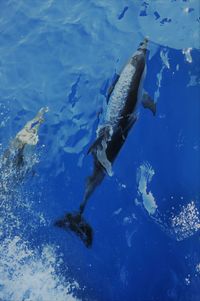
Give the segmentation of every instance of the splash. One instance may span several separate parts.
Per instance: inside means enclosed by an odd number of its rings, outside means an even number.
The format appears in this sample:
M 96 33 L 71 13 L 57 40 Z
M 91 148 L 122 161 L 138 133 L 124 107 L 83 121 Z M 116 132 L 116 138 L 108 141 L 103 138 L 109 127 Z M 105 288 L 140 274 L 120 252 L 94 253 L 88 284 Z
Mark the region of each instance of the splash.
M 18 235 L 13 238 L 4 240 L 0 247 L 1 260 L 0 263 L 0 300 L 9 301 L 31 301 L 35 300 L 46 301 L 70 301 L 79 300 L 72 296 L 71 292 L 74 288 L 78 288 L 78 285 L 74 280 L 71 284 L 65 281 L 62 276 L 57 273 L 57 271 L 62 263 L 61 260 L 58 260 L 55 252 L 55 247 L 47 245 L 43 247 L 41 254 L 36 250 L 30 249 L 27 243 L 22 240 Z
M 54 245 L 50 245 L 30 247 L 29 243 L 25 238 L 27 232 L 30 233 L 47 224 L 45 217 L 39 212 L 34 210 L 34 204 L 32 198 L 31 191 L 27 194 L 19 188 L 18 184 L 22 184 L 21 178 L 14 182 L 12 181 L 19 176 L 18 169 L 21 168 L 23 172 L 27 171 L 31 172 L 34 166 L 38 161 L 38 157 L 36 153 L 25 152 L 26 160 L 21 164 L 16 164 L 15 158 L 19 156 L 18 149 L 24 150 L 24 146 L 35 146 L 39 141 L 38 132 L 39 127 L 43 120 L 43 115 L 48 109 L 42 108 L 38 113 L 35 118 L 28 122 L 11 143 L 8 149 L 0 159 L 0 176 L 1 180 L 0 185 L 0 300 L 7 301 L 70 301 L 78 300 L 74 296 L 73 292 L 78 289 L 78 285 L 75 280 L 67 280 L 62 276 L 60 272 L 62 265 L 61 255 L 57 255 L 57 249 Z
M 0 200 L 0 300 L 9 301 L 31 301 L 35 300 L 46 301 L 73 301 L 78 299 L 73 296 L 74 291 L 79 289 L 78 285 L 75 280 L 65 280 L 58 271 L 62 264 L 61 255 L 57 256 L 57 249 L 54 245 L 48 244 L 42 247 L 42 251 L 39 252 L 39 246 L 30 247 L 29 242 L 24 239 L 25 233 L 37 230 L 37 228 L 46 226 L 47 222 L 44 216 L 39 212 L 35 212 L 33 208 L 33 203 L 30 197 L 26 199 L 18 193 L 13 196 L 1 195 Z M 17 235 L 14 233 L 21 233 Z
M 148 185 L 151 181 L 155 173 L 151 166 L 147 163 L 144 163 L 139 167 L 137 172 L 138 186 L 138 194 L 141 195 L 143 202 L 144 207 L 150 215 L 152 215 L 156 212 L 157 206 L 153 195 L 151 191 L 147 192 Z
M 173 215 L 171 219 L 171 224 L 172 230 L 174 233 L 178 241 L 179 240 L 180 241 L 191 236 L 192 235 L 196 232 L 200 230 L 200 214 L 196 206 L 194 201 L 189 202 L 186 206 L 183 206 L 179 214 L 177 215 Z
M 73 296 L 73 292 L 79 288 L 75 280 L 65 280 L 58 271 L 62 264 L 61 255 L 57 255 L 57 249 L 54 245 L 50 244 L 41 247 L 43 251 L 39 251 L 40 246 L 30 247 L 29 242 L 25 240 L 26 232 L 37 231 L 38 228 L 44 227 L 48 224 L 46 219 L 41 212 L 35 212 L 33 204 L 30 195 L 26 198 L 17 191 L 14 195 L 1 195 L 0 200 L 0 300 L 9 301 L 31 301 L 35 300 L 46 301 L 71 301 L 78 300 Z
M 28 121 L 24 127 L 18 132 L 16 136 L 11 142 L 8 148 L 4 152 L 0 159 L 0 194 L 4 194 L 2 195 L 8 194 L 10 195 L 18 184 L 22 183 L 25 177 L 29 174 L 33 167 L 38 161 L 37 155 L 33 153 L 33 147 L 37 144 L 39 140 L 38 133 L 39 128 L 41 124 L 44 120 L 44 115 L 48 110 L 48 108 L 44 107 L 39 110 L 36 116 L 32 120 Z

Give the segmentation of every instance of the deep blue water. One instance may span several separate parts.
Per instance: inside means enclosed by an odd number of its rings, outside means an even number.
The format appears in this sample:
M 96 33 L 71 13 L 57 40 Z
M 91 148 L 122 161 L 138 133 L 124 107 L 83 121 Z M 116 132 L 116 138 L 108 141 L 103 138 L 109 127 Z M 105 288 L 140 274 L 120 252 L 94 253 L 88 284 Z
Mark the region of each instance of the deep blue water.
M 153 1 L 103 1 L 97 0 L 85 1 L 59 0 L 40 1 L 0 1 L 0 146 L 2 155 L 19 131 L 37 114 L 41 107 L 47 106 L 49 110 L 46 114 L 38 132 L 39 142 L 26 153 L 27 161 L 31 168 L 25 179 L 16 185 L 9 183 L 8 192 L 1 190 L 0 207 L 0 301 L 61 301 L 65 300 L 112 301 L 124 300 L 129 301 L 198 301 L 200 296 L 200 204 L 200 161 L 199 157 L 200 139 L 200 68 L 199 1 L 167 1 L 160 4 Z M 88 249 L 75 235 L 54 227 L 54 221 L 68 211 L 76 211 L 83 197 L 86 177 L 92 173 L 92 157 L 86 153 L 96 135 L 99 112 L 106 109 L 106 95 L 108 87 L 146 34 L 150 39 L 144 88 L 157 101 L 157 112 L 155 117 L 141 106 L 138 118 L 113 166 L 114 175 L 106 178 L 90 199 L 84 215 L 93 228 L 94 238 L 92 247 Z M 12 175 L 12 170 L 8 173 L 0 173 L 2 186 Z

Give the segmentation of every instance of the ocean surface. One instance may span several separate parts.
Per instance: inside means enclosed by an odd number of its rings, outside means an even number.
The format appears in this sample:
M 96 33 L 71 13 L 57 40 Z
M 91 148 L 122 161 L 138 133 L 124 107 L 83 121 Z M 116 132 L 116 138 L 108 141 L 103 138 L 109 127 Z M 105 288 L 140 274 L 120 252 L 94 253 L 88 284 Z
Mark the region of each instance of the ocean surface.
M 148 0 L 144 1 L 90 0 L 0 0 L 0 7 L 0 213 L 0 301 L 122 301 L 200 301 L 200 63 L 200 4 L 198 0 Z M 87 154 L 88 149 L 95 139 L 99 116 L 106 108 L 106 95 L 115 75 L 119 72 L 146 35 L 149 39 L 147 61 L 147 70 L 144 87 L 157 104 L 156 117 L 140 106 L 138 118 L 113 166 L 113 177 L 107 176 L 91 197 L 84 215 L 94 231 L 94 240 L 91 248 L 87 248 L 77 236 L 54 226 L 54 222 L 68 212 L 77 210 L 83 196 L 86 177 L 92 173 L 92 156 Z M 16 178 L 13 169 L 3 169 L 4 154 L 11 146 L 18 132 L 33 118 L 42 107 L 49 107 L 37 134 L 38 141 L 26 153 L 26 172 L 23 178 Z

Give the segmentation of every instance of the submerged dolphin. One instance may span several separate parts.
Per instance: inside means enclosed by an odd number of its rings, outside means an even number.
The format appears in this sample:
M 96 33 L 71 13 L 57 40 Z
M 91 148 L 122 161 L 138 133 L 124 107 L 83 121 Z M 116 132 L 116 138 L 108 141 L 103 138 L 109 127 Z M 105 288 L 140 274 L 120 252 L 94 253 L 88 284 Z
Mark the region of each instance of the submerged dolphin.
M 112 165 L 124 143 L 131 128 L 137 119 L 137 108 L 140 101 L 142 102 L 145 108 L 149 108 L 155 116 L 156 110 L 156 105 L 145 92 L 142 98 L 142 87 L 146 69 L 146 63 L 145 65 L 148 39 L 145 38 L 122 71 L 120 75 L 117 76 L 115 81 L 109 89 L 107 98 L 108 104 L 104 119 L 102 124 L 98 126 L 96 140 L 89 149 L 88 153 L 92 153 L 94 160 L 94 164 L 93 173 L 87 180 L 84 196 L 78 212 L 73 213 L 67 213 L 64 218 L 55 222 L 56 226 L 74 231 L 83 241 L 87 247 L 91 246 L 93 237 L 92 229 L 88 223 L 84 219 L 82 215 L 89 198 L 95 189 L 103 180 L 106 174 L 112 177 Z
M 30 160 L 29 156 L 26 156 L 29 147 L 33 147 L 37 144 L 39 139 L 38 136 L 38 131 L 40 126 L 44 120 L 44 114 L 48 111 L 48 107 L 42 107 L 39 111 L 35 117 L 31 120 L 27 122 L 23 129 L 18 132 L 16 136 L 11 142 L 9 146 L 5 151 L 0 160 L 0 192 L 3 193 L 9 192 L 10 188 L 11 188 L 18 183 L 21 182 L 30 170 L 32 163 Z

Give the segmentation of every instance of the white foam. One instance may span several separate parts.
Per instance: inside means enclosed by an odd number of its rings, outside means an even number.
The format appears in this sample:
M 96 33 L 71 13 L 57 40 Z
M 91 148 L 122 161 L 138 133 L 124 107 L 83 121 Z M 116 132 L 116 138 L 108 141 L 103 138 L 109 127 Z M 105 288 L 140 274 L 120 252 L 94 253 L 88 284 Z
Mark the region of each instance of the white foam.
M 182 50 L 182 52 L 185 56 L 185 58 L 188 63 L 192 63 L 192 59 L 191 52 L 192 48 L 190 47 L 188 48 L 186 48 Z
M 160 56 L 161 57 L 163 64 L 167 67 L 165 68 L 170 69 L 169 57 L 168 56 L 168 51 L 167 51 L 163 49 L 162 51 L 161 49 Z
M 157 88 L 154 94 L 154 101 L 157 102 L 160 95 L 161 81 L 162 83 L 163 70 L 164 72 L 165 68 L 170 69 L 170 67 L 168 55 L 168 51 L 164 50 L 161 50 L 160 55 L 162 61 L 162 65 L 161 69 L 157 74 Z
M 176 215 L 173 215 L 171 219 L 171 223 L 172 229 L 176 236 L 177 240 L 182 240 L 192 235 L 196 232 L 200 230 L 200 214 L 196 206 L 194 201 L 191 201 L 191 202 L 184 206 L 182 206 L 180 213 Z
M 185 283 L 187 286 L 191 284 L 190 275 L 189 273 L 186 278 L 185 276 Z
M 0 174 L 1 178 L 0 197 L 0 238 L 1 242 L 0 247 L 0 300 L 7 301 L 71 301 L 79 300 L 73 296 L 74 289 L 78 289 L 78 284 L 73 280 L 65 280 L 58 271 L 62 264 L 61 255 L 57 254 L 57 248 L 53 245 L 47 244 L 44 246 L 37 246 L 31 247 L 28 241 L 25 240 L 25 233 L 37 230 L 38 227 L 44 227 L 47 223 L 44 215 L 39 212 L 34 210 L 33 202 L 31 198 L 31 193 L 25 194 L 17 190 L 17 185 L 13 187 L 13 182 L 10 181 L 15 173 L 15 169 L 6 169 Z M 35 154 L 27 157 L 27 161 L 30 171 L 36 162 L 33 159 Z M 2 164 L 2 160 L 0 160 L 0 169 Z
M 29 248 L 28 244 L 22 240 L 19 236 L 16 236 L 11 239 L 7 239 L 1 244 L 0 249 L 1 258 L 0 265 L 0 272 L 1 276 L 0 281 L 0 300 L 19 301 L 34 301 L 38 300 L 43 301 L 72 301 L 79 300 L 70 293 L 73 287 L 79 287 L 75 281 L 72 284 L 65 282 L 62 276 L 57 274 L 57 270 L 62 262 L 57 259 L 54 246 L 47 245 L 43 247 L 41 254 L 35 250 Z
M 144 207 L 150 215 L 153 215 L 155 212 L 157 208 L 157 205 L 154 197 L 151 191 L 147 192 L 147 187 L 150 182 L 151 182 L 152 178 L 155 173 L 153 169 L 148 163 L 144 163 L 139 167 L 137 172 L 138 186 L 138 193 L 141 195 L 143 202 Z
M 199 262 L 196 266 L 196 272 L 200 274 L 200 264 Z

